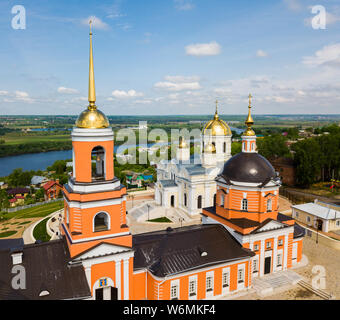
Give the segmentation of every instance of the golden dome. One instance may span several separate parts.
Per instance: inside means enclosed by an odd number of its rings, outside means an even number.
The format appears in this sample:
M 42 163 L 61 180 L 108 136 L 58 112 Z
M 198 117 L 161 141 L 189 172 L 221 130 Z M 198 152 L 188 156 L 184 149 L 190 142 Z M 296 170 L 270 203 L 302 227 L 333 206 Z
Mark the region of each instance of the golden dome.
M 220 119 L 217 110 L 217 104 L 218 102 L 216 100 L 216 111 L 214 117 L 214 119 L 207 122 L 205 126 L 204 125 L 203 134 L 208 134 L 214 136 L 227 136 L 232 135 L 231 129 L 230 128 L 226 122 Z
M 81 128 L 96 129 L 105 128 L 109 127 L 109 122 L 107 118 L 104 113 L 97 109 L 92 107 L 89 107 L 89 108 L 83 111 L 79 116 L 76 122 L 76 127 Z
M 109 127 L 109 122 L 106 116 L 99 110 L 95 104 L 96 100 L 95 86 L 94 73 L 93 54 L 92 37 L 91 27 L 92 21 L 90 21 L 90 47 L 89 70 L 89 81 L 88 98 L 89 104 L 88 108 L 81 113 L 78 118 L 76 122 L 76 127 L 81 128 L 94 129 L 98 129 L 105 128 Z
M 216 149 L 214 144 L 210 143 L 209 143 L 205 146 L 204 151 L 204 153 L 216 153 Z
M 252 97 L 250 93 L 249 96 L 249 104 L 248 109 L 249 107 L 248 116 L 245 122 L 246 126 L 247 124 L 247 128 L 246 130 L 243 134 L 243 136 L 254 136 L 256 135 L 253 129 L 251 128 L 254 123 L 253 119 L 251 115 L 251 99 Z
M 188 146 L 185 140 L 185 138 L 184 140 L 181 136 L 179 143 L 178 148 L 183 149 L 184 148 L 188 148 Z

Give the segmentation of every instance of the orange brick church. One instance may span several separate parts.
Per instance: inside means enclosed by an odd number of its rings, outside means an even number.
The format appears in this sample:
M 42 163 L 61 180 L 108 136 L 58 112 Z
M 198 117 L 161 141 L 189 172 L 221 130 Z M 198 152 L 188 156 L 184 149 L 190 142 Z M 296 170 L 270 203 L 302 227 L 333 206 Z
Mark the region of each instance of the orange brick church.
M 167 230 L 132 235 L 126 221 L 126 210 L 127 190 L 114 175 L 113 155 L 114 145 L 113 132 L 106 117 L 96 106 L 92 49 L 92 33 L 90 32 L 89 106 L 78 118 L 72 133 L 73 157 L 73 174 L 63 189 L 64 199 L 64 214 L 60 239 L 40 244 L 11 246 L 8 251 L 0 249 L 0 299 L 86 299 L 109 300 L 168 300 L 215 299 L 250 288 L 254 278 L 290 268 L 301 260 L 304 230 L 295 224 L 294 220 L 278 212 L 278 200 L 281 181 L 268 161 L 256 152 L 256 135 L 252 128 L 251 102 L 242 143 L 242 152 L 229 159 L 216 179 L 217 189 L 215 206 L 202 209 L 202 224 Z M 10 272 L 13 264 L 21 264 L 27 268 L 27 290 L 13 290 L 5 274 Z

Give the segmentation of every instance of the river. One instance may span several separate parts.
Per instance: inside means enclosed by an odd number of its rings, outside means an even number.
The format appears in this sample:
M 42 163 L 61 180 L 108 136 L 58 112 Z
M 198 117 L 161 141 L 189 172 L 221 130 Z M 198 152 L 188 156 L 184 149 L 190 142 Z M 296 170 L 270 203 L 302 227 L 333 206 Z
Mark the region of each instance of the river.
M 72 150 L 68 150 L 64 151 L 54 151 L 42 153 L 25 154 L 0 158 L 0 178 L 9 175 L 13 170 L 17 168 L 21 168 L 25 171 L 34 170 L 34 171 L 41 170 L 45 170 L 49 166 L 53 164 L 57 160 L 64 160 L 72 158 Z M 125 146 L 114 146 L 114 152 L 117 152 L 118 147 L 121 154 L 129 146 Z M 232 128 L 231 129 L 237 132 L 242 132 L 242 129 Z M 149 147 L 153 145 L 152 143 L 147 145 Z M 161 144 L 167 144 L 165 143 L 158 143 Z

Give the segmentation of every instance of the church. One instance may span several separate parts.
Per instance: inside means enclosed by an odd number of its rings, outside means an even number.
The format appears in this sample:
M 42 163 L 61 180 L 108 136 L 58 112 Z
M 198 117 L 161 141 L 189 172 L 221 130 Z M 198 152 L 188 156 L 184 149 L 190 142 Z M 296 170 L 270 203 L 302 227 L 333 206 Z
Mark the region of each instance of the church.
M 278 213 L 278 191 L 281 183 L 270 163 L 256 152 L 256 135 L 252 128 L 251 104 L 242 143 L 242 152 L 230 158 L 230 128 L 218 118 L 218 112 L 206 128 L 211 129 L 211 133 L 203 134 L 203 163 L 198 170 L 209 170 L 211 187 L 204 189 L 197 189 L 202 197 L 202 224 L 179 228 L 132 235 L 126 221 L 127 190 L 115 176 L 113 159 L 114 143 L 113 131 L 107 118 L 96 106 L 92 42 L 92 34 L 90 30 L 89 106 L 79 116 L 71 133 L 73 153 L 73 172 L 67 184 L 63 186 L 64 204 L 64 214 L 60 239 L 39 244 L 23 245 L 21 241 L 7 240 L 0 243 L 0 299 L 69 300 L 75 299 L 94 300 L 188 300 L 221 298 L 251 288 L 253 277 L 260 277 L 265 274 L 288 269 L 301 260 L 304 231 L 291 218 Z M 183 206 L 185 190 L 181 183 L 187 174 L 187 202 L 191 214 L 198 214 L 200 208 L 197 195 L 194 191 L 196 183 L 193 166 L 173 167 L 174 178 L 164 175 L 161 181 L 171 181 L 178 187 L 176 205 Z M 13 268 L 25 269 L 25 285 L 19 289 L 13 287 Z M 205 155 L 215 157 L 216 165 L 204 163 Z M 183 142 L 180 149 L 187 155 L 187 145 Z
M 201 135 L 201 152 L 199 162 L 194 156 L 190 156 L 190 143 L 184 140 L 184 138 L 180 139 L 176 152 L 176 158 L 174 159 L 161 161 L 157 166 L 157 182 L 155 186 L 155 200 L 157 204 L 166 208 L 174 207 L 182 210 L 191 217 L 202 213 L 202 208 L 212 206 L 216 197 L 216 185 L 215 178 L 222 168 L 224 164 L 231 156 L 231 140 L 232 134 L 230 128 L 223 120 L 219 118 L 216 100 L 216 111 L 213 119 L 206 123 Z

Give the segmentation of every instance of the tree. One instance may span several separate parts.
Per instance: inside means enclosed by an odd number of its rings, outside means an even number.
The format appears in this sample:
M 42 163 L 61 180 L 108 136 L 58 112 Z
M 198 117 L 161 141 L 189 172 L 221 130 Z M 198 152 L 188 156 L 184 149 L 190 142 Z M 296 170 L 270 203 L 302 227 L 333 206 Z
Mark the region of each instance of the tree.
M 297 166 L 296 171 L 296 176 L 297 184 L 307 187 L 317 181 L 320 174 L 320 170 L 322 165 L 321 150 L 319 143 L 316 139 L 308 139 L 297 142 L 292 148 L 295 151 L 294 158 Z
M 22 186 L 26 186 L 30 184 L 31 179 L 33 175 L 32 172 L 26 171 L 24 171 L 20 168 L 16 168 L 18 169 L 14 169 L 12 173 L 8 176 L 8 181 L 10 186 L 15 187 Z
M 241 152 L 242 150 L 242 143 L 238 142 L 233 142 L 231 146 L 231 153 L 233 156 Z
M 257 145 L 259 154 L 263 156 L 268 159 L 272 158 L 285 157 L 290 157 L 290 151 L 286 143 L 286 138 L 281 135 L 278 134 L 274 135 L 265 137 L 262 139 L 257 139 Z

